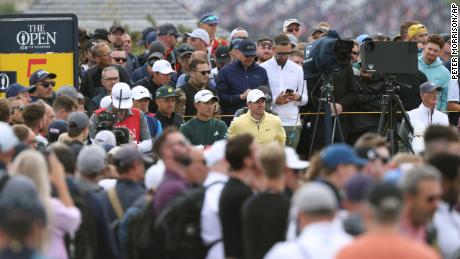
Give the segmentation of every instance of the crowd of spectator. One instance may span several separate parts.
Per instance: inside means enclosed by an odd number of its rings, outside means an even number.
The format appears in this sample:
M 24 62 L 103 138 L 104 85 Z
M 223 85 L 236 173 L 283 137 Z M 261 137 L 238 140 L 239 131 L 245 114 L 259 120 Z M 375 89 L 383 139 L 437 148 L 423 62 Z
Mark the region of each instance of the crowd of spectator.
M 79 28 L 80 61 L 78 86 L 55 85 L 61 75 L 42 69 L 33 72 L 26 87 L 14 82 L 6 90 L 6 99 L 0 99 L 0 258 L 195 258 L 345 258 L 460 258 L 460 140 L 456 113 L 446 114 L 447 110 L 460 112 L 459 83 L 450 79 L 450 36 L 435 34 L 418 21 L 403 21 L 396 37 L 380 34 L 363 34 L 353 38 L 353 47 L 348 54 L 349 63 L 330 74 L 334 85 L 332 101 L 322 108 L 322 78 L 305 78 L 304 60 L 309 59 L 312 44 L 337 34 L 334 23 L 321 22 L 309 29 L 308 42 L 302 42 L 303 24 L 294 18 L 285 20 L 277 35 L 254 38 L 242 27 L 235 28 L 228 39 L 218 38 L 219 16 L 206 13 L 192 32 L 181 34 L 172 23 L 144 29 L 139 45 L 145 48 L 136 56 L 127 29 L 119 25 L 97 29 L 90 33 Z M 386 89 L 385 77 L 361 67 L 362 45 L 369 41 L 409 42 L 418 49 L 417 73 L 396 74 L 396 79 L 402 86 L 398 91 L 408 115 L 408 121 L 398 118 L 400 140 L 395 142 L 377 134 L 378 116 L 363 113 L 351 116 L 346 112 L 379 112 Z M 313 112 L 332 110 L 332 131 L 341 130 L 332 137 L 334 144 L 326 145 L 329 131 L 323 122 L 326 118 Z M 414 127 L 413 133 L 406 126 L 409 122 Z M 391 144 L 398 145 L 397 154 Z

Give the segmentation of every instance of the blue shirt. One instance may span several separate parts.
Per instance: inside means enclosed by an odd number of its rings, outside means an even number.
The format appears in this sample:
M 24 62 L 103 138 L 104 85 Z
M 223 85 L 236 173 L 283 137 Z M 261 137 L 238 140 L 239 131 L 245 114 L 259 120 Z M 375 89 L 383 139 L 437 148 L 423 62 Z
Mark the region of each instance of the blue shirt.
M 246 106 L 246 101 L 240 99 L 240 95 L 249 89 L 255 89 L 262 85 L 269 86 L 269 83 L 267 73 L 265 69 L 254 62 L 253 64 L 246 69 L 240 61 L 228 64 L 222 68 L 219 72 L 217 80 L 217 89 L 223 113 L 224 114 L 229 114 L 233 115 L 239 109 Z
M 419 56 L 418 61 L 418 66 L 419 70 L 425 74 L 428 80 L 432 82 L 437 85 L 442 87 L 442 92 L 438 96 L 438 101 L 436 109 L 440 111 L 447 111 L 447 102 L 448 86 L 450 79 L 450 74 L 448 69 L 444 66 L 442 61 L 438 58 L 431 64 L 426 64 L 423 59 L 423 56 Z

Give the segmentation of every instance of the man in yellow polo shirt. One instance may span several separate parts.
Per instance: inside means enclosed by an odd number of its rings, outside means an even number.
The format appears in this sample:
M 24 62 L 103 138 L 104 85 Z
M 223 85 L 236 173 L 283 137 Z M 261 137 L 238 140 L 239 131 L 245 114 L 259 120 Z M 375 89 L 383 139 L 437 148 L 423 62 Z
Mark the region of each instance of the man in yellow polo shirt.
M 247 96 L 247 105 L 249 109 L 248 112 L 234 119 L 231 124 L 228 131 L 230 138 L 236 135 L 247 133 L 251 134 L 255 139 L 256 142 L 260 144 L 269 143 L 275 141 L 283 145 L 285 144 L 286 134 L 284 129 L 278 116 L 273 115 L 265 111 L 266 97 L 263 92 L 257 89 L 254 89 L 249 92 Z

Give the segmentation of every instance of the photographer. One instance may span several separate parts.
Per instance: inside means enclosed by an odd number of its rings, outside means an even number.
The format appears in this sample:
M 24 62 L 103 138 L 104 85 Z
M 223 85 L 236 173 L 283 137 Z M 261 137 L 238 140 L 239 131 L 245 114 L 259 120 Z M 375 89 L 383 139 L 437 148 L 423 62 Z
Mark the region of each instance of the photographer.
M 150 152 L 152 148 L 152 140 L 151 140 L 147 122 L 143 113 L 143 112 L 136 108 L 132 108 L 133 104 L 130 87 L 125 83 L 116 83 L 112 90 L 112 105 L 106 108 L 97 109 L 90 119 L 90 138 L 94 138 L 98 127 L 101 123 L 105 122 L 100 120 L 102 117 L 107 120 L 107 117 L 111 118 L 110 121 L 106 121 L 105 123 L 115 128 L 124 128 L 128 129 L 131 141 L 135 142 L 138 146 L 139 150 L 145 153 Z M 120 143 L 116 144 L 120 146 Z

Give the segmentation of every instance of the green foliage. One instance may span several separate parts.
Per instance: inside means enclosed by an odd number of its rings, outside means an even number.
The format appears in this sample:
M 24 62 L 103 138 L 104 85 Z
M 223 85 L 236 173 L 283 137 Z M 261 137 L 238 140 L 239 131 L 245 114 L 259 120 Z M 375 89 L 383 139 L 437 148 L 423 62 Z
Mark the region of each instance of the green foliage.
M 17 13 L 14 3 L 0 3 L 0 14 L 8 14 Z

